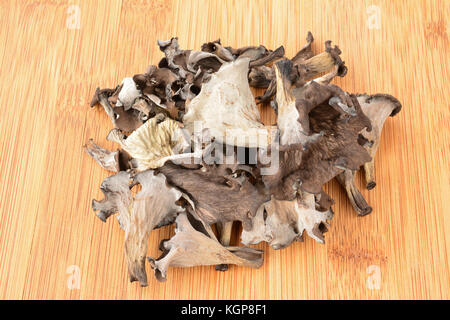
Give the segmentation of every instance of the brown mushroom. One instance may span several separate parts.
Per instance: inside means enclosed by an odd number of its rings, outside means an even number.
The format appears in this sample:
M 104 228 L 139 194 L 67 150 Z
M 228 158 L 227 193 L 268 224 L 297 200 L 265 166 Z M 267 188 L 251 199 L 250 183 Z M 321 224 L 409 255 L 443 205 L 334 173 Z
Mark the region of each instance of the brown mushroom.
M 207 69 L 212 69 L 216 72 L 224 61 L 218 55 L 203 51 L 183 50 L 179 50 L 178 39 L 173 37 L 171 40 L 163 41 L 158 40 L 158 45 L 160 46 L 160 50 L 164 52 L 168 68 L 173 70 L 183 79 L 187 77 L 189 72 L 193 73 L 195 74 L 200 67 Z
M 364 146 L 372 158 L 371 161 L 364 163 L 364 170 L 366 174 L 366 186 L 369 190 L 376 186 L 374 175 L 374 159 L 379 143 L 382 129 L 385 121 L 388 116 L 395 116 L 401 109 L 401 103 L 395 98 L 386 94 L 365 95 L 365 94 L 356 96 L 361 106 L 361 109 L 370 120 L 372 129 L 369 133 L 365 128 L 361 133 L 361 137 L 364 142 Z M 354 181 L 355 171 L 346 170 L 336 178 L 346 190 L 349 199 L 353 207 L 359 216 L 367 215 L 372 212 L 372 208 L 368 204 L 356 186 Z
M 125 110 L 123 106 L 115 107 L 112 106 L 108 98 L 109 91 L 97 89 L 93 99 L 93 103 L 97 101 L 100 103 L 111 120 L 115 128 L 119 129 L 125 132 L 132 132 L 143 124 L 143 122 L 140 118 L 139 111 L 131 108 L 129 110 Z
M 250 69 L 249 76 L 248 75 L 249 80 L 249 84 L 251 87 L 258 88 L 268 88 L 271 83 L 272 79 L 276 77 L 275 76 L 274 71 L 272 67 L 264 66 L 258 66 Z
M 351 204 L 354 209 L 358 214 L 358 216 L 364 216 L 372 212 L 372 207 L 368 204 L 363 196 L 355 184 L 354 177 L 355 172 L 351 170 L 344 170 L 344 172 L 336 176 L 339 183 L 345 188 L 346 192 Z
M 235 59 L 234 58 L 230 51 L 222 46 L 219 38 L 218 40 L 211 42 L 205 43 L 201 46 L 201 50 L 205 52 L 213 53 L 223 60 L 227 62 L 233 61 Z
M 167 92 L 171 90 L 173 86 L 173 84 L 180 80 L 179 76 L 176 75 L 173 71 L 168 68 L 158 68 L 154 66 L 150 66 L 145 74 L 138 74 L 133 76 L 133 79 L 136 84 L 137 88 L 145 95 L 149 97 L 152 95 L 156 95 L 161 101 L 167 101 Z
M 278 47 L 275 51 L 271 51 L 266 54 L 263 56 L 257 59 L 251 59 L 249 66 L 251 68 L 266 65 L 273 62 L 278 59 L 284 57 L 285 51 L 283 46 Z M 245 56 L 245 53 L 244 55 L 241 56 Z

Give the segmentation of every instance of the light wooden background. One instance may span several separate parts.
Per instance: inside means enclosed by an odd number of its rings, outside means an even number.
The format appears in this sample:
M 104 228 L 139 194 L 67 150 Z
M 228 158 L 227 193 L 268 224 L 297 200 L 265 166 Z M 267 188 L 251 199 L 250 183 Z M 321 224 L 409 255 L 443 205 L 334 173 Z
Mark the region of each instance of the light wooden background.
M 0 298 L 25 299 L 292 299 L 372 299 L 449 298 L 450 276 L 449 265 L 450 213 L 448 204 L 449 182 L 449 1 L 162 1 L 29 1 L 1 0 L 0 5 L 0 151 Z M 178 36 L 182 48 L 199 48 L 203 42 L 221 37 L 223 44 L 236 47 L 262 44 L 272 49 L 283 44 L 290 57 L 302 46 L 308 29 L 315 35 L 314 50 L 322 51 L 324 41 L 330 39 L 340 47 L 349 70 L 348 75 L 336 82 L 349 92 L 388 93 L 399 98 L 403 105 L 402 113 L 386 122 L 376 164 L 377 188 L 363 192 L 375 210 L 371 215 L 358 219 L 337 182 L 331 182 L 326 188 L 336 202 L 334 218 L 324 246 L 309 239 L 278 252 L 260 244 L 265 251 L 265 263 L 259 270 L 231 267 L 227 273 L 215 272 L 213 266 L 170 270 L 167 283 L 157 283 L 149 269 L 149 287 L 141 288 L 137 283 L 129 284 L 123 249 L 124 235 L 114 218 L 103 224 L 91 210 L 91 199 L 103 197 L 98 186 L 108 174 L 83 152 L 82 146 L 91 137 L 103 147 L 114 148 L 105 138 L 112 125 L 101 108 L 89 109 L 89 102 L 96 87 L 114 87 L 123 77 L 143 72 L 150 63 L 157 63 L 162 56 L 155 40 Z M 151 235 L 149 256 L 158 256 L 157 243 L 173 233 L 172 228 L 164 228 Z M 379 290 L 370 290 L 366 284 L 370 277 L 369 266 L 379 267 L 381 283 Z M 371 12 L 371 4 L 380 8 L 380 29 L 369 28 Z M 72 29 L 76 12 L 68 11 L 70 4 L 80 7 L 80 29 Z M 79 275 L 80 289 L 68 289 L 68 280 Z M 274 118 L 269 111 L 263 110 L 265 122 Z

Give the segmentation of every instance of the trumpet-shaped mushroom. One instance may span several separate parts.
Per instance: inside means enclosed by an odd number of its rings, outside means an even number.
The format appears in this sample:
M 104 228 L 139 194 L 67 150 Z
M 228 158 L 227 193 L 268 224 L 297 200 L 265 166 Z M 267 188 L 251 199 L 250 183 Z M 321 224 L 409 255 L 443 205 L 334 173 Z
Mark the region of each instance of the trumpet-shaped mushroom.
M 369 162 L 365 163 L 364 166 L 366 177 L 366 185 L 369 190 L 375 187 L 376 184 L 374 176 L 374 158 L 379 145 L 382 129 L 388 116 L 394 117 L 400 111 L 402 107 L 400 102 L 393 96 L 386 94 L 381 94 L 369 95 L 363 94 L 365 95 L 358 95 L 357 98 L 365 115 L 369 118 L 373 129 L 369 132 L 365 129 L 362 134 L 370 143 L 366 148 L 373 159 Z
M 188 50 L 180 50 L 179 47 L 177 38 L 172 38 L 171 40 L 163 41 L 158 40 L 158 45 L 160 46 L 160 50 L 164 52 L 166 57 L 167 66 L 178 74 L 182 78 L 186 78 L 189 72 L 196 73 L 199 68 L 210 69 L 217 71 L 224 62 L 218 55 L 209 52 Z
M 192 133 L 196 130 L 196 125 L 200 125 L 204 128 L 209 130 L 211 135 L 217 141 L 232 145 L 244 147 L 265 147 L 271 143 L 274 132 L 273 128 L 264 126 L 261 121 L 259 111 L 256 105 L 247 80 L 249 58 L 235 60 L 229 63 L 223 64 L 219 71 L 213 74 L 208 82 L 203 85 L 200 92 L 186 107 L 187 111 L 183 118 L 183 122 L 186 128 Z
M 162 242 L 161 246 L 164 251 L 160 258 L 156 259 L 149 259 L 151 266 L 154 270 L 157 280 L 162 281 L 166 281 L 167 271 L 169 267 L 187 267 L 226 264 L 232 264 L 249 267 L 258 268 L 263 264 L 263 251 L 244 247 L 224 247 L 216 240 L 209 237 L 203 233 L 194 229 L 185 213 L 180 213 L 176 220 L 176 234 L 169 240 Z
M 307 43 L 301 48 L 291 60 L 294 64 L 298 65 L 311 58 L 315 55 L 314 54 L 312 50 L 312 44 L 314 40 L 314 38 L 311 32 L 309 30 L 307 34 L 306 41 Z
M 117 97 L 122 87 L 122 86 L 118 85 L 115 89 L 108 89 L 110 88 L 103 89 L 97 88 L 91 100 L 90 107 L 91 105 L 91 108 L 100 103 L 100 98 L 103 96 L 107 98 L 110 97 L 115 97 L 114 100 Z
M 366 176 L 366 186 L 369 190 L 375 187 L 374 170 L 374 158 L 379 145 L 380 138 L 383 126 L 385 121 L 388 116 L 395 116 L 401 109 L 401 103 L 395 98 L 386 94 L 365 95 L 358 95 L 357 98 L 363 112 L 370 120 L 372 129 L 370 132 L 364 129 L 360 132 L 365 142 L 364 146 L 373 160 L 364 163 L 364 169 Z M 341 185 L 346 189 L 347 195 L 353 207 L 359 216 L 367 215 L 372 212 L 372 207 L 370 207 L 356 186 L 354 181 L 355 171 L 346 170 L 345 172 L 340 174 L 337 178 Z
M 139 116 L 140 112 L 134 109 L 125 110 L 123 106 L 119 106 L 115 107 L 110 103 L 109 99 L 113 97 L 116 98 L 110 94 L 117 94 L 118 96 L 119 92 L 117 89 L 114 93 L 110 89 L 104 90 L 97 89 L 92 100 L 91 105 L 94 105 L 98 103 L 102 106 L 107 114 L 111 120 L 115 128 L 119 129 L 126 132 L 131 132 L 140 127 L 143 123 Z
M 249 64 L 250 68 L 257 67 L 269 64 L 275 61 L 276 60 L 284 57 L 285 51 L 283 46 L 278 47 L 275 51 L 271 51 L 261 57 L 257 59 L 251 59 L 250 63 Z M 241 56 L 245 56 L 245 53 L 244 55 Z
M 220 40 L 220 39 L 217 40 L 212 42 L 204 43 L 201 47 L 201 51 L 212 53 L 216 55 L 223 60 L 227 62 L 233 61 L 235 59 L 234 58 L 230 51 L 222 46 Z
M 340 58 L 341 51 L 337 46 L 333 47 L 331 45 L 331 41 L 325 41 L 325 51 L 317 55 L 313 56 L 311 49 L 311 44 L 313 40 L 312 34 L 309 31 L 307 38 L 307 44 L 291 59 L 293 67 L 292 67 L 288 78 L 292 85 L 296 87 L 301 87 L 310 79 L 316 76 L 320 73 L 325 72 L 337 66 L 337 75 L 342 77 L 346 75 L 347 69 L 344 62 Z M 260 103 L 269 102 L 276 93 L 277 83 L 276 78 L 272 78 L 264 95 L 256 98 Z M 261 78 L 261 73 L 257 75 Z M 266 72 L 269 76 L 271 74 Z
M 150 98 L 153 95 L 157 96 L 161 102 L 166 101 L 168 97 L 167 96 L 167 92 L 171 90 L 174 84 L 181 79 L 173 71 L 168 68 L 158 68 L 154 66 L 150 66 L 145 74 L 137 74 L 133 76 L 133 80 L 136 84 L 137 88 L 146 96 Z
M 122 172 L 108 178 L 102 183 L 101 189 L 105 195 L 105 199 L 101 201 L 93 200 L 92 204 L 94 211 L 100 210 L 98 215 L 104 222 L 109 215 L 119 212 L 117 218 L 121 227 L 125 232 L 125 253 L 131 282 L 135 281 L 139 281 L 141 286 L 147 286 L 147 276 L 145 270 L 145 259 L 147 254 L 148 244 L 148 239 L 152 230 L 158 227 L 169 224 L 175 220 L 177 214 L 185 210 L 175 203 L 182 197 L 182 193 L 176 189 L 167 185 L 165 177 L 161 174 L 155 175 L 151 169 L 137 174 L 134 178 L 133 184 L 139 183 L 143 189 L 133 198 L 130 189 L 129 181 L 130 177 L 128 173 Z
M 276 96 L 278 108 L 277 126 L 280 131 L 280 145 L 287 145 L 300 144 L 305 147 L 310 142 L 317 140 L 319 134 L 313 135 L 311 137 L 309 130 L 309 121 L 308 114 L 315 105 L 311 103 L 307 104 L 308 109 L 304 108 L 306 103 L 300 104 L 298 100 L 291 94 L 291 84 L 289 78 L 289 76 L 293 66 L 292 62 L 288 60 L 286 60 L 276 63 L 275 70 L 277 81 L 277 96 Z
M 266 241 L 275 249 L 279 249 L 284 248 L 289 245 L 294 241 L 299 240 L 305 232 L 312 238 L 321 243 L 324 243 L 323 233 L 327 231 L 328 221 L 332 219 L 333 213 L 330 207 L 324 211 L 320 211 L 316 209 L 317 206 L 314 194 L 303 192 L 291 201 L 272 199 L 268 202 L 263 204 L 259 209 L 254 219 L 253 228 L 250 230 L 243 230 L 241 237 L 242 243 L 246 245 L 256 244 L 262 241 Z
M 331 47 L 331 41 L 325 41 L 325 51 L 306 60 L 297 62 L 297 64 L 294 60 L 294 65 L 300 66 L 306 71 L 304 74 L 300 73 L 299 78 L 295 80 L 297 86 L 306 80 L 312 78 L 318 74 L 329 70 L 336 66 L 338 67 L 338 71 L 337 75 L 343 77 L 347 72 L 347 68 L 344 62 L 340 59 L 341 50 L 337 46 Z

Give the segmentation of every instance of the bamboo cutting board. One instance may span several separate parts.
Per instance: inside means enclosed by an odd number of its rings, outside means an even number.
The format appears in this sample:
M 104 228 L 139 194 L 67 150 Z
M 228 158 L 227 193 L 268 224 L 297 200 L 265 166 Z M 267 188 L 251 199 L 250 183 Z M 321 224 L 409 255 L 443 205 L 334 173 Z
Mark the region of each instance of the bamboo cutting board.
M 0 298 L 21 299 L 388 299 L 448 299 L 450 283 L 449 256 L 450 209 L 444 202 L 449 199 L 449 24 L 449 1 L 164 1 L 59 1 L 55 0 L 29 1 L 1 0 L 0 5 L 0 109 L 1 182 L 0 209 Z M 334 180 L 325 189 L 335 200 L 335 216 L 323 246 L 308 238 L 278 252 L 264 245 L 256 246 L 265 250 L 265 264 L 258 270 L 233 267 L 227 272 L 215 272 L 214 267 L 172 268 L 165 283 L 157 283 L 149 269 L 149 286 L 143 289 L 136 283 L 129 283 L 123 251 L 124 234 L 114 218 L 103 224 L 91 210 L 91 198 L 101 199 L 100 184 L 108 174 L 83 152 L 82 145 L 92 138 L 103 147 L 114 148 L 105 138 L 112 126 L 102 108 L 88 108 L 96 87 L 113 87 L 125 77 L 144 71 L 149 64 L 158 62 L 162 55 L 155 41 L 178 36 L 181 47 L 199 49 L 202 43 L 220 38 L 224 44 L 236 47 L 261 44 L 273 49 L 283 44 L 289 57 L 304 45 L 308 30 L 315 36 L 314 51 L 320 52 L 329 38 L 340 47 L 349 70 L 347 76 L 335 82 L 349 92 L 390 93 L 404 104 L 400 115 L 387 119 L 376 161 L 377 188 L 369 192 L 362 187 L 363 194 L 374 209 L 371 215 L 360 218 L 354 213 L 343 191 Z M 149 256 L 158 257 L 157 243 L 173 234 L 173 228 L 166 227 L 151 233 Z M 274 116 L 266 105 L 262 111 L 264 122 L 273 122 Z M 363 179 L 358 175 L 358 185 L 363 187 Z

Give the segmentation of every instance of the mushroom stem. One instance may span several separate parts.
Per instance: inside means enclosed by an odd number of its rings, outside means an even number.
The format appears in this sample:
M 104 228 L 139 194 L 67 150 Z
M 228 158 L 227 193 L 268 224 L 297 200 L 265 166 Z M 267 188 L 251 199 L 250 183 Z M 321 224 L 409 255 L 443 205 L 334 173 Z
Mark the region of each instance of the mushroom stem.
M 230 244 L 232 227 L 233 225 L 233 221 L 228 221 L 230 222 L 221 222 L 219 223 L 220 227 L 220 243 L 225 246 L 229 246 Z
M 220 222 L 217 224 L 219 233 L 219 238 L 220 242 L 223 246 L 227 247 L 231 244 L 230 243 L 232 232 L 233 221 L 228 221 L 230 222 Z M 227 271 L 228 269 L 228 264 L 221 264 L 215 266 L 215 270 L 220 271 Z
M 366 183 L 366 188 L 369 190 L 373 189 L 376 186 L 375 175 L 374 158 L 371 158 L 373 159 L 369 162 L 367 162 L 364 164 L 364 168 Z
M 125 247 L 126 257 L 128 264 L 129 278 L 130 282 L 138 281 L 141 287 L 148 287 L 147 276 L 145 269 L 145 263 L 146 255 L 148 244 L 148 238 L 150 233 L 147 229 L 146 232 L 142 232 L 142 228 L 132 227 L 130 231 L 126 232 L 125 243 Z
M 335 61 L 330 53 L 326 51 L 316 55 L 305 61 L 305 65 L 309 71 L 308 74 L 311 77 L 318 74 L 322 72 L 328 71 L 330 69 L 335 65 Z
M 320 84 L 324 85 L 328 85 L 333 79 L 334 77 L 338 75 L 339 70 L 339 66 L 336 65 L 334 69 L 330 72 L 320 77 L 318 77 L 314 79 L 309 82 L 307 83 L 309 84 L 313 81 Z
M 279 61 L 275 66 L 276 84 L 276 96 L 278 104 L 288 104 L 296 100 L 292 95 L 290 91 L 292 84 L 290 83 L 289 76 L 293 66 L 293 63 L 289 60 Z
M 358 216 L 364 216 L 370 214 L 372 211 L 372 207 L 368 205 L 368 204 L 356 186 L 354 180 L 354 175 L 355 175 L 354 171 L 349 170 L 345 170 L 345 171 L 337 176 L 337 179 L 341 185 L 345 188 L 348 197 L 354 209 L 358 214 Z
M 101 92 L 98 96 L 99 102 L 101 106 L 102 106 L 114 125 L 116 128 L 116 117 L 113 108 L 109 102 L 107 96 L 102 93 Z
M 274 95 L 276 94 L 277 84 L 275 77 L 274 79 L 271 79 L 271 81 L 268 86 L 266 91 L 264 92 L 263 96 L 257 96 L 256 99 L 258 104 L 265 103 L 271 100 Z
M 275 60 L 283 57 L 285 52 L 284 47 L 282 46 L 276 49 L 276 50 L 261 58 L 250 62 L 249 65 L 250 68 L 260 66 L 265 65 Z

